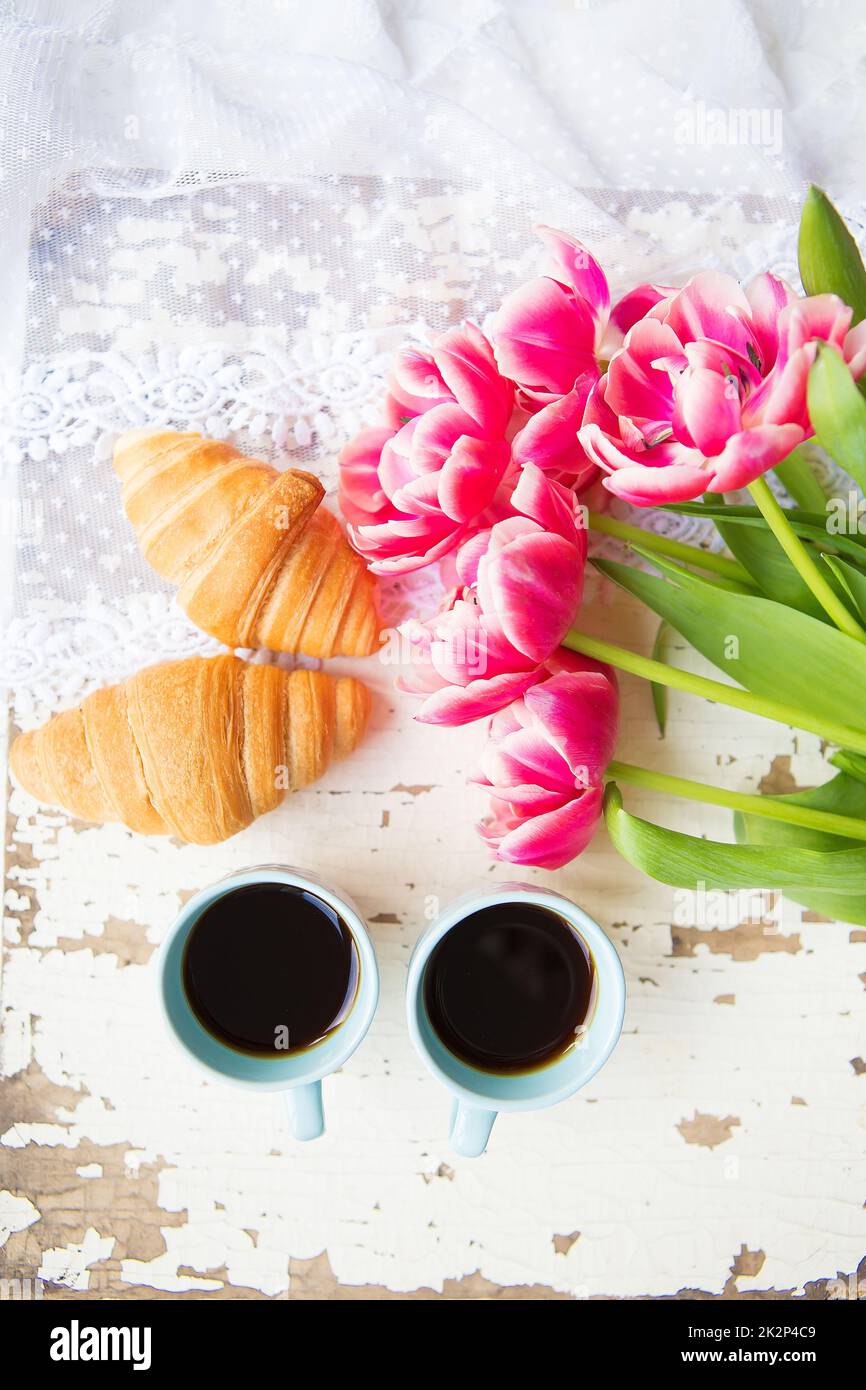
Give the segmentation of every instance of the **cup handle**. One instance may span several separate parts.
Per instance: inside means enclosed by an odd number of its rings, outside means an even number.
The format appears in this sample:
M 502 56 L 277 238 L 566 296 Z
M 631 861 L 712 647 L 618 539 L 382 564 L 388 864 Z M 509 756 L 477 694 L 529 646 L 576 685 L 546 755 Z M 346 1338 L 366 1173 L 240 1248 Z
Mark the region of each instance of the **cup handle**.
M 320 1137 L 325 1131 L 321 1080 L 312 1082 L 289 1089 L 284 1092 L 290 1127 L 294 1138 L 300 1141 L 309 1141 Z
M 468 1104 L 455 1100 L 453 1104 L 450 1131 L 450 1140 L 452 1147 L 457 1154 L 464 1157 L 477 1157 L 484 1153 L 497 1112 Z

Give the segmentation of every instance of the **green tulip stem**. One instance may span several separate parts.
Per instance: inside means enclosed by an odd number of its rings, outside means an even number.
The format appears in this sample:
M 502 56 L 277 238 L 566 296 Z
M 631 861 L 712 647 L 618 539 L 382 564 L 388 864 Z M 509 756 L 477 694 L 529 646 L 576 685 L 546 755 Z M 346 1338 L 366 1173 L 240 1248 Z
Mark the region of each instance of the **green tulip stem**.
M 735 560 L 615 519 L 606 515 L 588 511 L 587 524 L 591 530 L 616 538 L 628 544 L 634 543 L 644 549 L 668 556 L 673 559 L 753 588 L 753 580 L 747 571 Z
M 828 742 L 853 751 L 866 753 L 866 733 L 831 721 L 816 719 L 806 711 L 681 669 L 572 629 L 563 640 L 563 646 L 655 683 L 683 691 L 812 733 Z
M 613 760 L 607 767 L 607 777 L 616 781 L 695 801 L 700 801 L 750 815 L 754 815 L 861 841 L 866 841 L 866 820 L 813 809 L 774 798 L 729 791 L 689 779 L 674 776 Z
M 793 529 L 763 476 L 749 484 L 749 491 L 767 523 L 789 560 L 838 629 L 859 642 L 866 643 L 866 633 L 830 584 L 801 540 Z

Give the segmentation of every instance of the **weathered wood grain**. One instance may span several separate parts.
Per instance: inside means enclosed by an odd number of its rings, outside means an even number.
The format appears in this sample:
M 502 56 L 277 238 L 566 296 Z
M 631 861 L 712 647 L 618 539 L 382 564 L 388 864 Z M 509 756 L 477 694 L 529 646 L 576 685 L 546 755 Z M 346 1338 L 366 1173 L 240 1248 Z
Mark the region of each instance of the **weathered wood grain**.
M 405 1032 L 402 994 L 408 953 L 426 916 L 472 883 L 514 879 L 506 866 L 492 866 L 470 828 L 482 798 L 462 785 L 483 733 L 420 728 L 390 687 L 393 671 L 372 661 L 365 670 L 377 689 L 375 728 L 357 757 L 228 844 L 206 849 L 137 839 L 118 827 L 85 828 L 13 791 L 7 816 L 0 1154 L 0 1275 L 44 1278 L 48 1297 L 544 1299 L 558 1297 L 837 1297 L 846 1294 L 866 1248 L 863 1141 L 866 1118 L 864 1007 L 866 932 L 812 918 L 774 894 L 700 903 L 643 879 L 615 856 L 601 832 L 584 859 L 555 875 L 523 874 L 566 891 L 608 929 L 625 966 L 629 996 L 624 1036 L 608 1067 L 582 1092 L 554 1111 L 501 1118 L 483 1160 L 458 1160 L 446 1147 L 448 1100 L 414 1057 Z M 351 893 L 369 919 L 383 974 L 381 1008 L 365 1045 L 326 1086 L 328 1136 L 310 1147 L 292 1144 L 276 1098 L 243 1095 L 199 1079 L 172 1051 L 157 1018 L 149 958 L 187 894 L 234 867 L 273 860 L 309 867 Z M 620 757 L 749 791 L 814 784 L 828 774 L 818 741 L 683 697 L 672 697 L 667 740 L 658 739 L 647 689 L 626 680 Z M 693 833 L 729 835 L 724 812 L 628 793 L 628 805 Z M 647 649 L 646 621 L 624 601 L 607 595 L 593 601 L 596 628 Z

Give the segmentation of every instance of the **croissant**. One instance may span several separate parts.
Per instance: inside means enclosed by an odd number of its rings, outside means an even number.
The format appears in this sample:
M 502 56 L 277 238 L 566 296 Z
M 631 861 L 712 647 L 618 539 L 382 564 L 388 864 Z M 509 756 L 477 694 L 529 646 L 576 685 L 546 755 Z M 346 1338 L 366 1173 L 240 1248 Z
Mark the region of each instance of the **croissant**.
M 133 430 L 121 435 L 114 448 L 114 466 L 123 483 L 122 502 L 146 558 L 160 576 L 179 586 L 178 601 L 195 625 L 231 647 L 262 648 L 317 657 L 370 655 L 378 647 L 380 627 L 375 578 L 346 539 L 336 518 L 319 504 L 324 494 L 320 482 L 309 473 L 291 469 L 281 473 L 265 462 L 244 457 L 231 445 L 186 432 Z
M 120 823 L 148 835 L 173 834 L 190 843 L 208 844 L 227 839 L 279 804 L 285 791 L 304 786 L 321 776 L 333 760 L 352 752 L 364 736 L 371 703 L 368 688 L 352 677 L 335 679 L 322 672 L 249 664 L 230 654 L 167 662 L 145 668 L 123 683 L 95 691 L 76 707 L 51 718 L 43 727 L 19 736 L 10 749 L 10 766 L 17 781 L 41 802 L 61 805 L 82 820 Z

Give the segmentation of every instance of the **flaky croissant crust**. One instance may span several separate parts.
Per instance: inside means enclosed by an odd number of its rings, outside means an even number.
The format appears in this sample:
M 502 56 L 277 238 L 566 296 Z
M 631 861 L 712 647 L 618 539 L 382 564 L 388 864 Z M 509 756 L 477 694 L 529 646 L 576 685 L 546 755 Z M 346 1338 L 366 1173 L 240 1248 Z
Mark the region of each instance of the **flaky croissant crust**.
M 10 765 L 16 780 L 42 803 L 60 805 L 79 818 L 96 822 L 118 821 L 146 835 L 173 834 L 190 843 L 208 844 L 224 840 L 277 806 L 286 791 L 307 785 L 322 775 L 333 760 L 349 754 L 364 737 L 371 702 L 367 687 L 352 677 L 335 678 L 321 672 L 246 663 L 231 655 L 166 662 L 143 669 L 122 684 L 98 690 L 73 709 L 55 716 L 39 729 L 20 735 L 11 746 Z
M 198 627 L 231 647 L 268 649 L 325 658 L 337 655 L 369 655 L 381 641 L 376 580 L 347 541 L 336 518 L 320 505 L 324 494 L 320 482 L 310 473 L 292 469 L 281 473 L 265 462 L 247 458 L 228 443 L 166 430 L 132 430 L 121 435 L 114 448 L 114 466 L 123 483 L 122 502 L 146 559 L 161 576 L 178 586 L 178 602 Z

